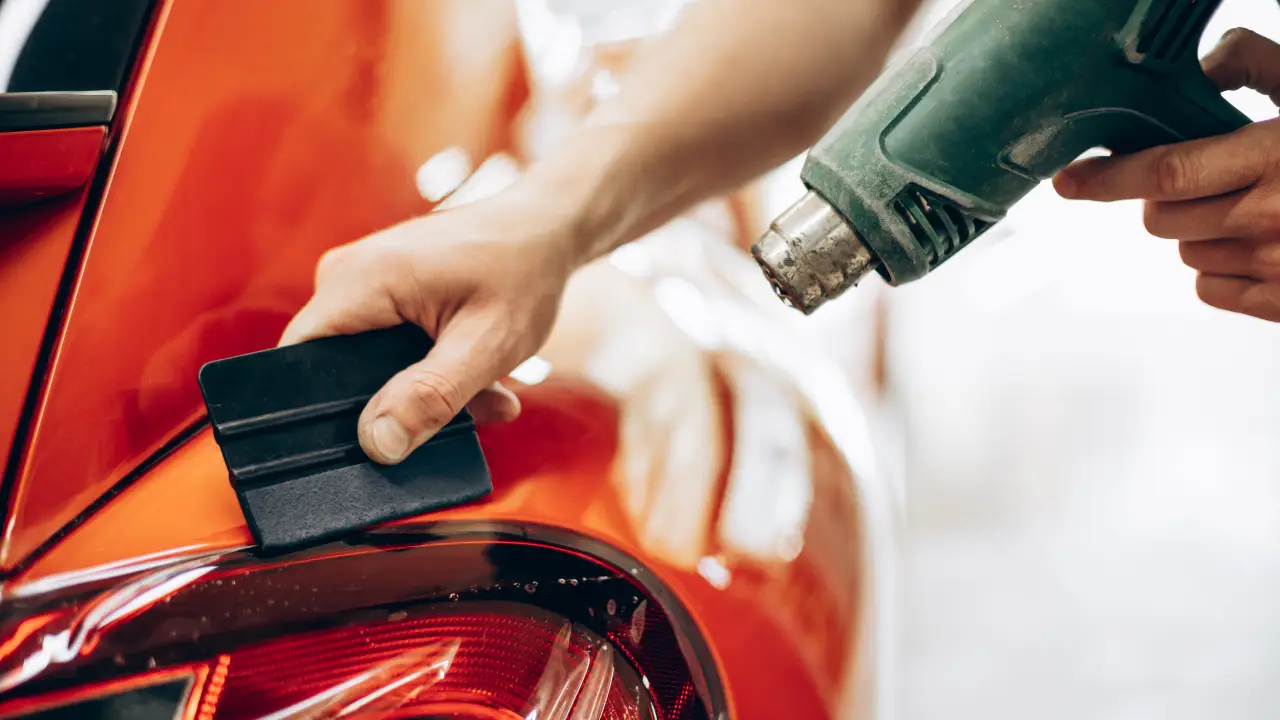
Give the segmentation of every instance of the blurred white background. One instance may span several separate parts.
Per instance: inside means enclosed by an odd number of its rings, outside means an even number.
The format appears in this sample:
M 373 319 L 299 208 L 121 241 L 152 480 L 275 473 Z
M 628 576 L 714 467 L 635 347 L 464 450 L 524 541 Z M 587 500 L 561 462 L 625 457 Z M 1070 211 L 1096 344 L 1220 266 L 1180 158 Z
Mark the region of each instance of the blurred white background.
M 889 292 L 890 379 L 905 432 L 902 463 L 908 520 L 905 541 L 899 716 L 911 720 L 1280 718 L 1280 443 L 1280 326 L 1212 310 L 1195 298 L 1193 272 L 1180 265 L 1176 244 L 1144 234 L 1138 204 L 1089 205 L 1060 201 L 1047 185 L 1018 206 L 999 232 L 922 282 Z M 1226 0 L 1205 37 L 1206 52 L 1226 29 L 1243 25 L 1280 40 L 1280 10 L 1274 0 Z M 1256 119 L 1276 116 L 1274 106 L 1252 93 L 1233 93 L 1231 98 Z M 956 2 L 940 0 L 920 25 L 930 25 Z
M 926 280 L 893 291 L 872 280 L 803 322 L 806 331 L 826 338 L 869 397 L 876 299 L 887 300 L 890 396 L 875 411 L 906 510 L 902 563 L 901 643 L 895 649 L 893 716 L 907 720 L 1121 720 L 1280 717 L 1280 501 L 1280 326 L 1209 309 L 1194 296 L 1194 272 L 1180 265 L 1175 242 L 1152 238 L 1142 230 L 1139 204 L 1094 205 L 1061 201 L 1046 184 L 1021 204 L 1002 225 Z M 1231 27 L 1245 26 L 1280 40 L 1280 8 L 1274 0 L 1225 0 L 1201 47 L 1205 52 Z M 763 182 L 764 218 L 775 216 L 801 194 L 798 159 Z M 647 30 L 686 0 L 632 0 L 601 14 Z M 549 69 L 578 67 L 557 61 L 557 48 L 577 48 L 584 39 L 545 33 L 549 41 L 529 49 Z M 957 4 L 957 0 L 932 0 L 902 45 L 909 47 Z M 1246 91 L 1230 97 L 1256 120 L 1277 115 L 1268 100 Z M 569 11 L 604 10 L 597 0 L 558 0 Z M 586 24 L 611 38 L 611 26 Z

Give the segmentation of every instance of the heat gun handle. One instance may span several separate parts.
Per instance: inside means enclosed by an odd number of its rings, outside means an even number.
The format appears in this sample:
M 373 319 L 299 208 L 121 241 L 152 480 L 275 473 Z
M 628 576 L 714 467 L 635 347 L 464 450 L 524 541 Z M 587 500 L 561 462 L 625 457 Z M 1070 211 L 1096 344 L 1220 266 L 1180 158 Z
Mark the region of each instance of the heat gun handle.
M 1251 123 L 1251 119 L 1228 101 L 1217 86 L 1203 72 L 1197 60 L 1169 78 L 1170 86 L 1163 88 L 1154 87 L 1138 99 L 1135 107 L 1153 123 L 1166 129 L 1164 133 L 1153 132 L 1150 126 L 1131 135 L 1119 134 L 1106 144 L 1115 153 L 1128 153 L 1160 145 L 1226 134 L 1239 129 Z
M 1135 73 L 1132 82 L 1116 85 L 1109 94 L 1095 98 L 1089 107 L 1073 110 L 1048 119 L 1011 142 L 1001 154 L 999 164 L 1032 183 L 1052 176 L 1086 151 L 1101 147 L 1118 154 L 1127 154 L 1154 147 L 1230 133 L 1250 124 L 1251 120 L 1225 98 L 1197 63 L 1178 72 L 1150 77 Z

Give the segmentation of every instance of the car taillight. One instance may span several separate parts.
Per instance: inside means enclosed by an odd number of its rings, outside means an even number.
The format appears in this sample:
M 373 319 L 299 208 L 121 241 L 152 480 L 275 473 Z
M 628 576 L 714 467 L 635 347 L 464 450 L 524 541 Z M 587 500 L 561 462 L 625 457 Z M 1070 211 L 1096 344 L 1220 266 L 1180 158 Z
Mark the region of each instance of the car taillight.
M 401 529 L 366 536 L 361 544 L 336 545 L 283 559 L 263 560 L 247 555 L 178 564 L 93 590 L 77 587 L 9 601 L 0 609 L 0 631 L 11 640 L 0 645 L 0 718 L 61 717 L 113 717 L 145 700 L 153 714 L 137 717 L 194 720 L 455 718 L 461 720 L 720 720 L 726 717 L 722 692 L 705 646 L 675 598 L 642 567 L 601 544 L 553 529 L 435 525 L 426 532 Z
M 307 633 L 239 651 L 218 659 L 213 687 L 199 706 L 199 719 L 214 720 L 270 717 L 420 717 L 486 720 L 493 718 L 522 718 L 614 720 L 648 720 L 658 715 L 639 677 L 608 641 L 562 617 L 517 603 L 469 603 L 433 609 L 384 624 Z

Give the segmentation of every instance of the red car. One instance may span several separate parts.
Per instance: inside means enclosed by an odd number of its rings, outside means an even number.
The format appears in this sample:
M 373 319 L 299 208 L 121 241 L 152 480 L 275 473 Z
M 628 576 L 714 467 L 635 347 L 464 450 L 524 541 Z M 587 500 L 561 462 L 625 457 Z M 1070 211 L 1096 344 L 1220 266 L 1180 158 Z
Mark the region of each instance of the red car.
M 514 6 L 501 0 L 3 0 L 0 13 L 0 434 L 5 518 L 0 555 L 0 718 L 535 718 L 542 720 L 871 717 L 882 709 L 891 504 L 873 479 L 862 417 L 834 363 L 788 330 L 788 311 L 775 301 L 740 246 L 748 214 L 735 201 L 708 208 L 712 220 L 680 222 L 585 269 L 573 281 L 554 337 L 512 380 L 526 410 L 517 423 L 480 428 L 495 491 L 486 498 L 283 557 L 257 554 L 205 415 L 195 375 L 204 362 L 270 347 L 309 292 L 320 253 L 394 222 L 495 189 L 537 151 L 532 140 L 555 106 L 574 108 L 573 90 L 549 88 L 532 73 Z

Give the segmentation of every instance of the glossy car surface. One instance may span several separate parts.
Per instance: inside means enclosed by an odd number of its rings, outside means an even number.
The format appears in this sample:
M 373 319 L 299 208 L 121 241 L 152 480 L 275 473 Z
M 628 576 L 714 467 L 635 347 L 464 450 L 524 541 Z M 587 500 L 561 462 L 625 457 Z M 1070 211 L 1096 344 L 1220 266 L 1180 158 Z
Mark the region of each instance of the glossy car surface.
M 161 0 L 144 9 L 133 63 L 121 74 L 120 99 L 107 127 L 33 128 L 0 132 L 0 152 L 22 146 L 30 172 L 0 171 L 0 197 L 12 200 L 0 216 L 0 316 L 12 341 L 0 349 L 0 458 L 7 447 L 6 518 L 0 559 L 5 597 L 21 601 L 1 614 L 0 669 L 20 665 L 41 631 L 32 619 L 44 596 L 135 581 L 197 557 L 237 552 L 253 544 L 203 413 L 195 372 L 207 361 L 269 347 L 310 292 L 312 269 L 322 251 L 435 206 L 439 157 L 462 158 L 465 171 L 447 186 L 456 202 L 488 158 L 527 159 L 523 133 L 542 91 L 526 71 L 514 8 L 508 0 Z M 783 313 L 742 253 L 732 216 L 710 208 L 585 269 L 573 280 L 553 339 L 512 381 L 526 408 L 520 421 L 480 430 L 496 491 L 483 501 L 399 523 L 404 529 L 480 523 L 559 530 L 618 551 L 650 571 L 692 619 L 733 718 L 872 716 L 876 702 L 889 504 L 874 481 L 863 421 L 843 378 L 821 351 L 789 334 Z M 61 167 L 50 170 L 49 132 L 60 133 Z

